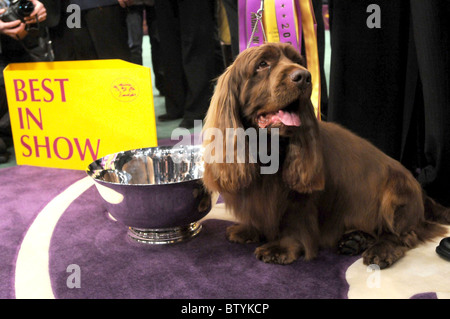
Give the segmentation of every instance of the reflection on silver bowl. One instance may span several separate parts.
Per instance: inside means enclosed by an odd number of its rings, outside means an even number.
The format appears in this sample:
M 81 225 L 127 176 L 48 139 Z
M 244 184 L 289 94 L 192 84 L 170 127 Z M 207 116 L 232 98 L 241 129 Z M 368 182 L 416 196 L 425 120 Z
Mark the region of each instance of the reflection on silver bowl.
M 200 220 L 209 213 L 217 198 L 213 199 L 204 189 L 201 182 L 203 174 L 202 147 L 198 146 L 180 146 L 174 147 L 164 146 L 131 150 L 108 155 L 91 163 L 87 170 L 87 174 L 94 179 L 96 187 L 104 201 L 109 213 L 118 221 L 129 227 L 128 236 L 139 242 L 153 244 L 170 243 L 179 242 L 196 236 L 201 230 Z

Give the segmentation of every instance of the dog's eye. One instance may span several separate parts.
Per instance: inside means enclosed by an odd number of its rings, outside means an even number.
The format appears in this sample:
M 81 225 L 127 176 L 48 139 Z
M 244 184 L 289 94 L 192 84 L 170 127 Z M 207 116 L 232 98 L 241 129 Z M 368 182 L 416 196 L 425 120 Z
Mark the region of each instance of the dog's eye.
M 263 61 L 259 62 L 259 63 L 257 67 L 257 71 L 260 71 L 265 69 L 269 67 L 269 65 L 266 61 Z

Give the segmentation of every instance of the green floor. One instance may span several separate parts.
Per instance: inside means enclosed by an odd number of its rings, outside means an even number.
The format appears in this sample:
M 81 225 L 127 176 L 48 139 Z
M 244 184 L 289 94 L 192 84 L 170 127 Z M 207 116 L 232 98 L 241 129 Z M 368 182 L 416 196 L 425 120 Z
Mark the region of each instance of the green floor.
M 181 118 L 180 120 L 165 122 L 157 122 L 157 135 L 159 139 L 166 138 L 170 138 L 173 130 L 179 126 L 177 125 L 181 122 Z M 154 103 L 155 113 L 155 117 L 165 113 L 164 97 L 159 95 L 158 90 L 153 86 Z M 148 36 L 145 36 L 143 46 L 143 56 L 144 66 L 150 67 L 152 69 L 150 50 L 150 45 L 148 40 Z M 331 53 L 329 47 L 329 33 L 327 30 L 325 33 L 326 46 L 325 55 L 325 71 L 327 75 L 327 83 L 329 86 L 329 77 L 330 57 Z M 9 151 L 11 154 L 10 158 L 8 162 L 0 165 L 0 169 L 6 167 L 15 166 L 16 162 L 14 152 L 14 147 L 10 147 Z M 154 75 L 152 71 L 152 79 L 154 79 Z

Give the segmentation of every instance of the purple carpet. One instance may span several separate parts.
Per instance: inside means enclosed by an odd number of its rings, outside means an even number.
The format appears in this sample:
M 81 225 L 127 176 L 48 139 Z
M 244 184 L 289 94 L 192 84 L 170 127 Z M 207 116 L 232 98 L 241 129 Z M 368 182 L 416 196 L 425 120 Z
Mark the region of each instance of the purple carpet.
M 220 220 L 205 220 L 202 232 L 190 241 L 168 246 L 146 246 L 132 243 L 127 239 L 125 226 L 108 218 L 95 187 L 90 187 L 65 210 L 53 231 L 49 252 L 49 271 L 53 293 L 56 298 L 345 298 L 348 288 L 344 275 L 346 269 L 356 259 L 336 255 L 331 252 L 322 252 L 317 260 L 310 262 L 300 260 L 289 266 L 280 266 L 261 263 L 252 255 L 256 245 L 241 245 L 228 243 L 225 238 L 225 229 L 231 222 Z M 14 284 L 17 253 L 28 229 L 44 206 L 73 183 L 85 177 L 84 172 L 67 170 L 20 166 L 0 170 L 1 214 L 0 227 L 1 231 L 0 270 L 0 298 L 15 298 Z M 69 288 L 67 282 L 71 272 L 67 270 L 69 265 L 78 265 L 80 270 L 80 288 Z
M 126 236 L 126 227 L 108 217 L 95 187 L 87 187 L 63 212 L 50 232 L 50 244 L 44 252 L 48 257 L 48 274 L 53 297 L 62 299 L 81 298 L 229 298 L 237 299 L 246 298 L 294 299 L 301 298 L 346 298 L 350 288 L 346 278 L 346 270 L 360 258 L 340 256 L 330 251 L 322 251 L 317 259 L 307 262 L 300 259 L 292 264 L 285 266 L 266 264 L 253 257 L 254 245 L 243 245 L 228 243 L 225 238 L 225 228 L 232 223 L 223 220 L 211 219 L 204 221 L 202 230 L 198 237 L 186 242 L 173 245 L 149 246 L 133 243 Z M 0 169 L 0 192 L 1 196 L 0 217 L 0 299 L 16 298 L 18 255 L 25 237 L 46 205 L 76 182 L 86 178 L 85 172 L 78 171 L 22 166 Z M 433 290 L 419 291 L 408 296 L 420 299 L 437 297 Z M 73 264 L 78 268 L 78 287 L 71 286 Z M 31 267 L 39 261 L 34 259 L 27 267 Z M 361 272 L 366 276 L 370 275 L 363 267 Z M 367 278 L 362 278 L 360 282 L 365 282 Z
M 206 220 L 199 236 L 187 242 L 169 246 L 144 246 L 130 243 L 126 238 L 126 230 L 122 225 L 107 218 L 96 195 L 96 190 L 92 187 L 78 199 L 64 214 L 54 232 L 50 252 L 50 269 L 55 295 L 59 298 L 259 298 L 345 298 L 348 288 L 342 273 L 356 259 L 339 257 L 331 253 L 323 252 L 317 260 L 308 263 L 300 261 L 290 266 L 281 266 L 265 264 L 257 260 L 253 255 L 254 245 L 238 245 L 227 242 L 224 235 L 229 222 L 217 220 Z M 65 268 L 71 264 L 79 264 L 82 274 L 81 289 L 67 289 L 66 282 L 68 275 Z
M 11 167 L 0 170 L 0 267 L 0 298 L 15 298 L 14 285 L 15 263 L 18 250 L 25 234 L 37 215 L 46 204 L 71 184 L 84 176 L 84 172 L 66 170 L 31 167 Z

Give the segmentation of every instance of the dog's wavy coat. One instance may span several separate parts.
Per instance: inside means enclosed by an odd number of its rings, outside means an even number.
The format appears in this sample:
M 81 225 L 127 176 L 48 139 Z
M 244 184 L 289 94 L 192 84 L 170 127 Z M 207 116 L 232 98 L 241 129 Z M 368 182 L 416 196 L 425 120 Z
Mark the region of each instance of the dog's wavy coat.
M 336 124 L 317 121 L 310 99 L 311 91 L 311 76 L 304 66 L 304 60 L 291 45 L 284 44 L 267 44 L 245 50 L 219 79 L 205 121 L 204 130 L 218 127 L 224 134 L 227 128 L 279 129 L 280 139 L 279 159 L 281 164 L 277 173 L 268 175 L 260 174 L 259 163 L 205 163 L 204 184 L 209 191 L 220 192 L 227 207 L 231 208 L 240 223 L 229 227 L 226 235 L 230 241 L 239 243 L 262 242 L 255 252 L 256 256 L 265 262 L 289 264 L 302 255 L 308 260 L 316 257 L 320 248 L 332 248 L 341 245 L 342 252 L 363 253 L 364 264 L 377 264 L 382 268 L 388 267 L 404 255 L 407 250 L 424 241 L 445 234 L 445 229 L 437 223 L 450 223 L 450 210 L 436 203 L 424 194 L 420 186 L 411 173 L 398 162 L 384 154 L 370 143 Z M 204 139 L 205 148 L 211 140 Z

